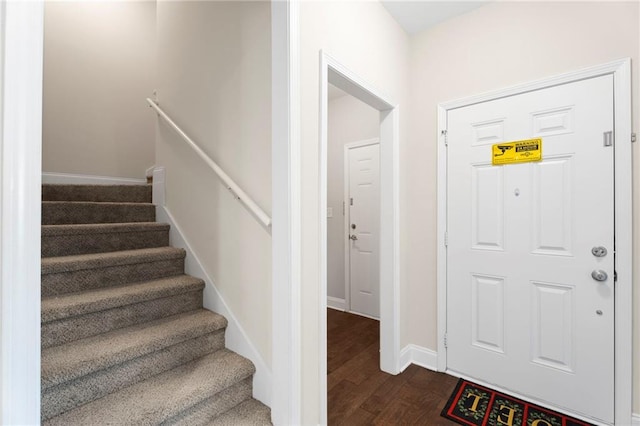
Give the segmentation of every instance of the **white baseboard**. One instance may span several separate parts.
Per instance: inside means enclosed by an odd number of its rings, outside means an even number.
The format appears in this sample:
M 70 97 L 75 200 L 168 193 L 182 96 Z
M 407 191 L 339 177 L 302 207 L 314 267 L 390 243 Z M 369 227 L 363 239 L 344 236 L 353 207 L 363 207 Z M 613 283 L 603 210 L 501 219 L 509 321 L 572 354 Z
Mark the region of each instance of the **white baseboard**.
M 346 303 L 345 299 L 338 298 L 329 296 L 327 296 L 327 306 L 332 309 L 342 311 L 346 311 Z
M 437 352 L 432 350 L 415 345 L 409 344 L 400 352 L 400 372 L 404 371 L 411 363 L 433 371 L 437 371 Z
M 633 413 L 632 416 L 632 426 L 640 426 L 640 414 L 637 413 Z
M 228 322 L 225 335 L 226 347 L 252 361 L 256 368 L 253 383 L 253 396 L 268 406 L 271 406 L 272 381 L 272 372 L 267 366 L 262 357 L 250 341 L 246 333 L 228 306 L 212 280 L 205 271 L 202 264 L 184 236 L 181 229 L 167 208 L 162 206 L 156 206 L 156 215 L 157 221 L 171 224 L 170 239 L 172 246 L 185 249 L 186 253 L 185 266 L 185 272 L 205 280 L 204 301 L 204 307 L 218 313 L 226 318 Z
M 118 177 L 113 177 L 89 175 L 73 174 L 49 172 L 42 172 L 42 184 L 79 184 L 102 185 L 135 185 L 146 184 L 146 180 L 142 179 Z

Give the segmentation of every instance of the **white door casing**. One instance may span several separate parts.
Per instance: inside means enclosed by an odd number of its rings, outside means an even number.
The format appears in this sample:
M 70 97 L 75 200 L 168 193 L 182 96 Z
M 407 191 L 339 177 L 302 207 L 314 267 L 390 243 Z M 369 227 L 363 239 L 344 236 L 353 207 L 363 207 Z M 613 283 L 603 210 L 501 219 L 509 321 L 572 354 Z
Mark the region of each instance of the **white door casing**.
M 379 245 L 380 241 L 379 228 L 380 224 L 379 151 L 378 139 L 345 145 L 345 237 L 346 241 L 345 260 L 346 295 L 348 294 L 348 308 L 351 312 L 378 319 L 380 306 Z
M 320 330 L 318 379 L 319 389 L 320 423 L 324 425 L 327 421 L 327 377 L 326 373 L 327 305 L 327 222 L 326 218 L 327 200 L 327 142 L 328 88 L 329 83 L 367 104 L 380 112 L 380 216 L 386 219 L 380 223 L 380 370 L 393 374 L 400 373 L 400 304 L 399 291 L 400 283 L 399 266 L 400 262 L 399 184 L 399 173 L 400 107 L 360 77 L 323 51 L 320 51 L 320 95 L 319 99 L 320 121 L 320 137 L 319 141 L 320 157 L 320 199 L 318 212 L 320 233 L 319 267 L 320 275 L 319 298 L 320 302 L 318 322 Z M 292 310 L 301 309 L 298 303 Z

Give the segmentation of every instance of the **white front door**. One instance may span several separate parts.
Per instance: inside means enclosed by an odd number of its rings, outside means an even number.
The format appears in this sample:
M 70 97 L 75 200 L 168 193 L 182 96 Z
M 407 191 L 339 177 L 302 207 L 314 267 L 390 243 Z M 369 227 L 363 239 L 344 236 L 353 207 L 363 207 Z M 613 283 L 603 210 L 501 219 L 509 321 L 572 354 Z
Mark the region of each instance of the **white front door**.
M 609 144 L 613 127 L 613 76 L 607 75 L 468 106 L 448 111 L 447 293 L 447 368 L 458 373 L 538 401 L 608 423 L 614 420 L 614 150 Z M 492 167 L 492 144 L 542 137 L 543 161 Z
M 379 232 L 380 223 L 379 152 L 379 143 L 370 143 L 362 146 L 346 146 L 346 157 L 347 199 L 345 203 L 347 207 L 348 243 L 348 275 L 350 302 L 350 311 L 374 318 L 379 318 L 380 307 L 379 292 L 380 285 L 379 248 L 380 237 Z

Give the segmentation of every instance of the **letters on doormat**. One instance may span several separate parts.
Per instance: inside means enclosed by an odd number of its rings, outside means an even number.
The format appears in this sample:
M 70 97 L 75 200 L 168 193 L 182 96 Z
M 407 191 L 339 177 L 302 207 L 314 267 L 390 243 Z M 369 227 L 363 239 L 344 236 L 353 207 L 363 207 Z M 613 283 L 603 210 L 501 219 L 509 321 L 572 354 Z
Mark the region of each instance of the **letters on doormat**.
M 498 426 L 502 425 L 513 426 L 592 426 L 591 424 L 551 410 L 521 400 L 462 379 L 460 379 L 447 403 L 441 413 L 442 416 L 463 425 L 478 426 Z

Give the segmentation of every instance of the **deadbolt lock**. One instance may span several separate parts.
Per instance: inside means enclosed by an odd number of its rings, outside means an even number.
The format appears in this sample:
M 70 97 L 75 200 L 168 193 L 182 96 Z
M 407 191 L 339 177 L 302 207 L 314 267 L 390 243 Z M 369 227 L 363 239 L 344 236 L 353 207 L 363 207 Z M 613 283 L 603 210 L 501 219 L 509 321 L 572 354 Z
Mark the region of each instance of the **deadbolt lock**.
M 591 251 L 594 256 L 597 257 L 603 257 L 607 255 L 607 250 L 605 247 L 601 246 L 596 246 L 598 247 L 593 247 Z
M 351 224 L 351 229 L 355 229 L 354 230 L 356 229 L 356 224 Z

